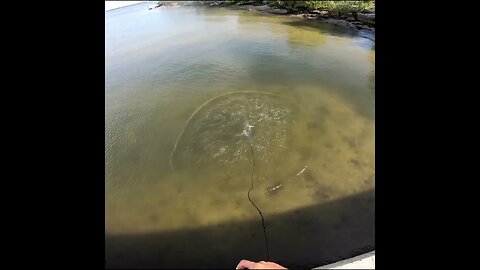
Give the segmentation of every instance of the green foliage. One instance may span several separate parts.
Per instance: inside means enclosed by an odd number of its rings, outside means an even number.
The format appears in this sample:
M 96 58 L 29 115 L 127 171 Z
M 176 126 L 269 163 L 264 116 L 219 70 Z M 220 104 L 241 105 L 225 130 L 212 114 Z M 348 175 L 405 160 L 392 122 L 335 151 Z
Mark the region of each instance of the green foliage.
M 302 10 L 325 10 L 333 12 L 337 12 L 342 14 L 353 13 L 357 13 L 375 7 L 375 0 L 363 1 L 290 1 L 274 0 L 272 1 L 267 1 L 269 6 L 286 9 L 293 10 L 291 9 Z M 226 3 L 239 5 L 250 4 L 261 4 L 263 0 L 227 0 Z
M 312 1 L 286 1 L 276 0 L 274 1 L 269 1 L 269 5 L 281 8 L 292 9 L 322 10 L 326 10 L 330 11 L 343 13 L 354 12 L 360 12 L 375 7 L 375 1 Z
M 336 11 L 341 13 L 356 12 L 360 12 L 366 10 L 364 9 L 373 8 L 374 6 L 374 2 L 372 1 L 337 1 L 333 6 L 331 10 L 335 12 Z

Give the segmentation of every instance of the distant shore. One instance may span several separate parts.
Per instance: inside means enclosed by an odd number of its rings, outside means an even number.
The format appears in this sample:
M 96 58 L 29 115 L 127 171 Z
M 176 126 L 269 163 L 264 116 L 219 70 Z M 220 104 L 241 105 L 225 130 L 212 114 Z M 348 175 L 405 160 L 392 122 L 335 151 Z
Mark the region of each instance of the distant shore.
M 156 8 L 165 8 L 183 5 L 201 5 L 216 8 L 227 7 L 235 9 L 252 10 L 275 14 L 283 15 L 307 19 L 308 20 L 315 20 L 357 30 L 363 30 L 375 34 L 375 9 L 366 10 L 359 12 L 346 12 L 342 13 L 324 9 L 308 9 L 286 8 L 280 8 L 271 4 L 272 1 L 243 1 L 244 3 L 240 4 L 229 1 L 216 1 L 180 2 L 170 1 L 166 2 L 158 1 Z

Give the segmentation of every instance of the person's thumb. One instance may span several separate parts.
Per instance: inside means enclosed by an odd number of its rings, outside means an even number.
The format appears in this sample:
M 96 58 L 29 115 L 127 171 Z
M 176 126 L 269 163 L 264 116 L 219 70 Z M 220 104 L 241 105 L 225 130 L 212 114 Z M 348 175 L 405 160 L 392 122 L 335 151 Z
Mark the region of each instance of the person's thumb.
M 246 260 L 241 260 L 237 266 L 236 269 L 253 269 L 255 265 L 255 262 L 250 261 Z

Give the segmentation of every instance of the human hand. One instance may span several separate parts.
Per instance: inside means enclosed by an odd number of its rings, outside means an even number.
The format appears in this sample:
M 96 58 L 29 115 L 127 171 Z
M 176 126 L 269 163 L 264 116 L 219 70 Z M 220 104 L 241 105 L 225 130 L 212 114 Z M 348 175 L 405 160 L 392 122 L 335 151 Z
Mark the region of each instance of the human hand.
M 288 269 L 286 268 L 273 262 L 268 262 L 262 261 L 258 262 L 258 263 L 247 260 L 241 260 L 237 266 L 236 269 Z

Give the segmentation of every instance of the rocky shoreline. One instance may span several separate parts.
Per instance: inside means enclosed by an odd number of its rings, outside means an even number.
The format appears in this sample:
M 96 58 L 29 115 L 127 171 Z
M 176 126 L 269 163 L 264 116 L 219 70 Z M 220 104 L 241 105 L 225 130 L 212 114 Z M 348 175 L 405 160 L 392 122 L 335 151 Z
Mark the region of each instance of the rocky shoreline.
M 161 2 L 159 1 L 155 7 L 156 8 L 164 8 L 175 7 L 179 6 L 179 3 L 175 2 Z M 152 9 L 151 7 L 150 9 Z
M 337 25 L 347 27 L 352 29 L 363 30 L 375 31 L 375 13 L 358 13 L 356 17 L 352 15 L 351 16 L 335 14 L 326 10 L 297 11 L 291 11 L 284 9 L 280 9 L 266 5 L 259 6 L 249 5 L 245 5 L 243 6 L 239 6 L 240 8 L 248 10 L 254 10 L 261 11 L 274 14 L 289 15 L 290 16 L 303 18 L 311 20 L 318 20 Z
M 333 12 L 328 10 L 300 10 L 277 8 L 268 4 L 268 0 L 261 3 L 255 2 L 237 5 L 233 3 L 224 1 L 193 1 L 189 2 L 185 1 L 186 2 L 159 2 L 155 8 L 162 8 L 175 7 L 181 5 L 200 5 L 210 7 L 227 7 L 237 9 L 266 12 L 269 13 L 303 18 L 309 20 L 316 20 L 347 28 L 375 33 L 375 10 L 366 10 L 360 13 L 341 14 L 337 12 Z

